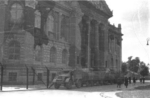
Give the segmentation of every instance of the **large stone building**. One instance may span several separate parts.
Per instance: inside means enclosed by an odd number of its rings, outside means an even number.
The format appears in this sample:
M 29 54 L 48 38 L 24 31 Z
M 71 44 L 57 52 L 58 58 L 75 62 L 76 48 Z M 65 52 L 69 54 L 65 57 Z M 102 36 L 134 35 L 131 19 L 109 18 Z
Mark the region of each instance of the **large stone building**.
M 0 29 L 0 48 L 1 50 L 0 55 L 0 59 L 2 64 L 4 68 L 4 81 L 14 83 L 24 83 L 26 75 L 26 68 L 29 68 L 29 82 L 33 81 L 33 77 L 36 82 L 42 78 L 46 78 L 46 68 L 50 69 L 50 80 L 54 77 L 58 70 L 62 69 L 79 68 L 94 68 L 102 70 L 111 69 L 118 71 L 120 70 L 121 60 L 121 55 L 122 45 L 121 43 L 122 39 L 121 26 L 120 24 L 116 27 L 110 24 L 108 20 L 110 18 L 113 16 L 105 1 L 67 1 L 37 0 L 0 0 L 0 22 L 1 20 Z M 32 74 L 36 74 L 35 76 Z

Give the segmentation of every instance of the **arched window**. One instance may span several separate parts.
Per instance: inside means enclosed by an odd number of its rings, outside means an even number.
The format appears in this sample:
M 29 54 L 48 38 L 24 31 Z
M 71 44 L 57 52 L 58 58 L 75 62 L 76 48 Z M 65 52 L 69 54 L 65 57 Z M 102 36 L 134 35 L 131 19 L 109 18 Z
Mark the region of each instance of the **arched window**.
M 20 59 L 20 43 L 14 40 L 10 42 L 8 48 L 9 46 L 9 50 L 8 54 L 9 54 L 8 58 L 11 59 L 16 60 Z
M 62 52 L 62 63 L 65 64 L 67 63 L 67 50 L 65 48 Z
M 37 28 L 41 28 L 41 14 L 37 9 L 35 12 L 35 27 Z
M 11 15 L 11 21 L 15 23 L 20 23 L 22 19 L 23 15 L 23 7 L 18 3 L 14 3 L 11 7 L 10 13 Z
M 56 48 L 54 47 L 53 46 L 50 50 L 50 61 L 51 63 L 55 63 L 56 61 L 57 54 L 56 53 Z

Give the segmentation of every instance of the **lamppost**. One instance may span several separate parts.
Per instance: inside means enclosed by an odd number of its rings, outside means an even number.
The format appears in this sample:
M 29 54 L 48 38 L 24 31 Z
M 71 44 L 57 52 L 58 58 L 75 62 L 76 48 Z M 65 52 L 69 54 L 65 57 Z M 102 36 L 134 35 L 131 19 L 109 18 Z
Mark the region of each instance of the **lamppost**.
M 150 38 L 147 38 L 147 45 L 149 45 Z

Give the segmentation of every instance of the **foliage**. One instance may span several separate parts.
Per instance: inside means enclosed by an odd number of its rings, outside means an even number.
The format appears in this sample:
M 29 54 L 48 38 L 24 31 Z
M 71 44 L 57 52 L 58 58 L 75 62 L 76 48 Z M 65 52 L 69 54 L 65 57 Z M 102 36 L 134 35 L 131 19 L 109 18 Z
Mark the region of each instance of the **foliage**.
M 132 56 L 131 55 L 128 59 L 129 69 L 130 70 L 137 73 L 138 72 L 140 60 L 139 57 L 137 57 L 133 59 L 132 60 Z
M 121 70 L 123 74 L 126 74 L 127 72 L 127 63 L 123 62 L 125 63 L 122 63 Z
M 135 57 L 134 60 L 132 56 L 130 56 L 129 58 L 128 56 L 128 61 L 123 63 L 122 64 L 121 69 L 122 67 L 122 73 L 125 73 L 123 74 L 127 73 L 127 70 L 129 70 L 136 73 L 139 73 L 143 76 L 147 76 L 149 73 L 149 69 L 143 61 L 142 60 L 141 62 L 139 57 Z
M 139 71 L 139 73 L 143 76 L 147 76 L 149 73 L 149 69 L 144 62 L 140 62 Z

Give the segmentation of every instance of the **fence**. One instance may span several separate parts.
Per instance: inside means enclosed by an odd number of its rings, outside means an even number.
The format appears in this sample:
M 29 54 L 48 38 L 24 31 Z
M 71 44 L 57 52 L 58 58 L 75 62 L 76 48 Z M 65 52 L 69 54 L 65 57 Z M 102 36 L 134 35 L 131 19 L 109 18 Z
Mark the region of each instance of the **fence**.
M 48 88 L 50 84 L 51 86 L 52 81 L 56 75 L 57 73 L 58 72 L 62 70 L 63 69 L 54 69 L 46 67 L 37 67 L 33 66 L 35 67 L 30 66 L 29 68 L 29 66 L 19 67 L 5 67 L 1 65 L 0 68 L 0 88 L 1 86 L 0 90 L 2 91 L 4 87 L 14 86 L 18 86 L 25 87 L 27 89 L 31 88 L 35 88 L 37 89 L 42 87 L 43 88 Z

